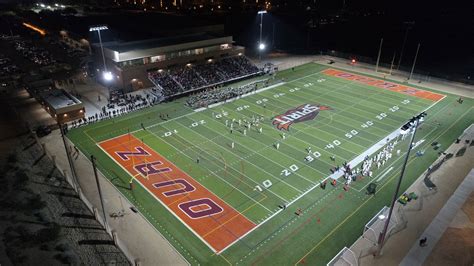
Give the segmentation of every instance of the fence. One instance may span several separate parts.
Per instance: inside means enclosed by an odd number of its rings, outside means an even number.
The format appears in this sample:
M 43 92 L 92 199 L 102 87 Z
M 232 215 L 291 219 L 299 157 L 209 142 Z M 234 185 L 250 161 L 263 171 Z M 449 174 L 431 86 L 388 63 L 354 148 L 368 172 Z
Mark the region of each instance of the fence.
M 440 72 L 434 71 L 425 71 L 419 68 L 421 67 L 416 67 L 411 80 L 418 80 L 421 82 L 425 82 L 429 81 L 438 83 L 447 84 L 446 80 L 451 81 L 467 84 L 474 85 L 474 77 L 462 76 L 458 74 L 448 74 Z M 347 59 L 351 59 L 356 58 L 358 62 L 374 65 L 376 64 L 376 59 L 371 57 L 363 56 L 355 54 L 332 50 L 328 50 L 326 51 L 321 51 L 321 55 L 325 55 L 329 56 L 342 58 Z M 392 67 L 397 69 L 392 72 L 392 75 L 395 75 L 408 78 L 409 74 L 411 71 L 411 66 L 399 66 L 395 65 Z M 379 67 L 390 69 L 391 65 L 383 62 L 379 62 Z
M 130 262 L 136 265 L 139 265 L 139 261 L 132 256 L 126 247 L 119 238 L 117 232 L 109 229 L 104 220 L 98 209 L 90 202 L 86 196 L 82 191 L 80 187 L 74 179 L 72 173 L 69 171 L 60 167 L 56 159 L 56 155 L 49 151 L 45 144 L 42 144 L 34 133 L 30 129 L 30 133 L 34 136 L 36 142 L 41 148 L 45 155 L 50 159 L 57 170 L 63 175 L 66 180 L 72 187 L 77 194 L 80 200 L 84 203 L 91 213 L 93 213 L 95 218 L 102 226 L 105 230 L 108 235 L 112 238 L 115 244 L 122 252 Z M 90 165 L 91 170 L 93 165 Z

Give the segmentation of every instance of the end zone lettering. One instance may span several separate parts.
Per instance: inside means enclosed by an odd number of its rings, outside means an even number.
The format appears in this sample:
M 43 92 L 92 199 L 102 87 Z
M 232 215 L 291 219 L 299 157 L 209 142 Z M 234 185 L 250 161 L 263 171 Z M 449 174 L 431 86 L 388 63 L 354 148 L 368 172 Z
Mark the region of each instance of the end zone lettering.
M 291 124 L 310 120 L 314 119 L 318 115 L 320 110 L 331 110 L 331 108 L 327 106 L 316 105 L 310 104 L 304 104 L 299 106 L 273 118 L 272 124 L 275 125 L 277 129 L 282 130 L 282 129 L 289 130 Z

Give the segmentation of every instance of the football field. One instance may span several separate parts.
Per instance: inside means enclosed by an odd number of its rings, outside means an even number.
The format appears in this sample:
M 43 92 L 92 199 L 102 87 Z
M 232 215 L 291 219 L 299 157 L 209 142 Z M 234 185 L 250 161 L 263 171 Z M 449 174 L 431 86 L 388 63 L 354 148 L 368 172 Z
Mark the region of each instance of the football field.
M 362 232 L 363 226 L 376 212 L 389 203 L 408 143 L 399 136 L 399 128 L 415 115 L 427 110 L 428 116 L 417 134 L 415 149 L 425 153 L 422 157 L 411 156 L 402 188 L 407 188 L 439 155 L 430 144 L 437 140 L 445 149 L 473 120 L 473 99 L 466 99 L 463 104 L 456 103 L 456 96 L 430 90 L 382 80 L 313 63 L 278 73 L 273 85 L 231 101 L 196 110 L 185 107 L 183 100 L 162 104 L 127 115 L 69 131 L 68 137 L 85 155 L 97 157 L 99 169 L 117 188 L 170 242 L 191 264 L 233 265 L 294 264 L 324 265 L 342 248 L 351 244 Z M 337 170 L 347 163 L 353 169 L 357 169 L 365 158 L 373 158 L 389 146 L 394 147 L 390 157 L 383 161 L 383 165 L 371 167 L 370 176 L 360 174 L 344 188 L 343 172 Z M 371 181 L 377 184 L 377 198 L 366 195 L 366 188 Z M 326 179 L 327 183 L 325 190 L 320 186 Z M 330 184 L 333 179 L 338 179 L 335 186 Z

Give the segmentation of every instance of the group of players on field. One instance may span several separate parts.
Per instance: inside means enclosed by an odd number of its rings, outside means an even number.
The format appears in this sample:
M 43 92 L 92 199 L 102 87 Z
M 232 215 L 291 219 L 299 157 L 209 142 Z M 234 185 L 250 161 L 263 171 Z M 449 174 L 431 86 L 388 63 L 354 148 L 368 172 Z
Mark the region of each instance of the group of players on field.
M 331 174 L 334 174 L 342 170 L 342 176 L 344 179 L 345 188 L 353 181 L 357 181 L 357 176 L 365 176 L 372 177 L 374 166 L 378 169 L 383 166 L 392 158 L 394 149 L 398 142 L 398 138 L 391 142 L 387 139 L 387 143 L 383 149 L 381 150 L 371 158 L 367 155 L 362 162 L 359 167 L 352 168 L 347 162 L 343 162 L 342 167 L 338 165 L 330 169 Z M 224 123 L 231 134 L 235 131 L 239 132 L 246 136 L 248 131 L 254 128 L 257 132 L 262 133 L 263 129 L 260 123 L 264 122 L 264 116 L 257 116 L 253 115 L 251 119 L 245 118 L 235 119 L 237 118 L 225 119 Z M 313 154 L 311 147 L 309 147 L 305 150 L 308 154 L 304 161 L 308 162 L 307 158 Z M 276 142 L 274 147 L 279 150 L 280 142 Z M 281 136 L 283 140 L 287 139 L 285 133 L 282 133 Z M 333 163 L 336 159 L 335 156 L 331 156 L 330 158 Z M 325 188 L 326 181 L 321 183 L 321 187 Z M 231 142 L 231 148 L 235 148 L 235 143 Z M 336 180 L 332 180 L 331 184 L 336 185 Z M 397 155 L 400 155 L 400 150 L 397 150 Z M 218 117 L 213 112 L 213 117 Z M 404 139 L 405 135 L 401 137 Z

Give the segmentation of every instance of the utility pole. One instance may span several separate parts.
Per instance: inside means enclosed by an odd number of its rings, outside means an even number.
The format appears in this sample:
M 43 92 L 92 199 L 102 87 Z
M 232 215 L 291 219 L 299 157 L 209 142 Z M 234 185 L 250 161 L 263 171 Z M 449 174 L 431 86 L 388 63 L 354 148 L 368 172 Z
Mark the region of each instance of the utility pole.
M 402 47 L 399 60 L 398 62 L 397 69 L 398 70 L 401 64 L 403 54 L 407 38 L 408 34 L 408 32 L 410 29 L 410 27 L 407 27 L 405 34 L 404 39 L 402 46 Z
M 383 39 L 382 37 L 381 39 L 379 49 L 377 60 L 376 65 L 375 72 L 379 71 L 378 70 L 379 63 L 382 49 Z
M 395 50 L 391 63 L 391 67 L 390 68 L 389 75 L 393 74 L 392 73 L 394 62 L 396 56 L 396 52 Z
M 407 79 L 411 80 L 415 66 L 419 50 L 419 49 L 421 45 L 419 42 L 418 44 L 414 60 L 410 74 L 409 78 Z

